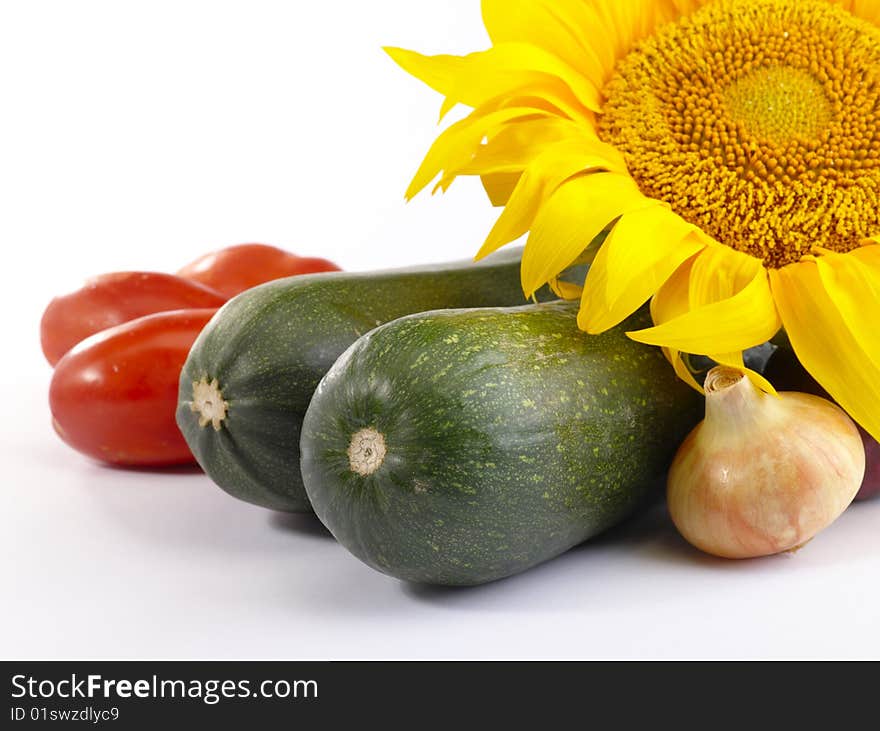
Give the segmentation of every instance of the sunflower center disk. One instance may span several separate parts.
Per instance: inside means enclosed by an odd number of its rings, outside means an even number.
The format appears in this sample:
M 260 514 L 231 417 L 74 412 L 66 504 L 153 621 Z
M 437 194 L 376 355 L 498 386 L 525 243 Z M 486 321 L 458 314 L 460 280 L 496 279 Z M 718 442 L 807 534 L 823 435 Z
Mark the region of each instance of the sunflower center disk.
M 843 252 L 857 248 L 863 238 L 880 233 L 880 31 L 824 0 L 717 0 L 691 15 L 663 28 L 622 60 L 604 91 L 607 100 L 600 121 L 600 136 L 623 151 L 629 170 L 645 194 L 668 202 L 679 215 L 729 246 L 763 260 L 768 267 L 780 267 L 798 260 L 815 246 Z
M 725 90 L 723 98 L 732 120 L 741 126 L 746 135 L 763 140 L 772 145 L 784 146 L 796 138 L 805 140 L 818 139 L 833 117 L 833 108 L 820 82 L 808 71 L 792 67 L 772 66 L 758 69 L 738 80 Z

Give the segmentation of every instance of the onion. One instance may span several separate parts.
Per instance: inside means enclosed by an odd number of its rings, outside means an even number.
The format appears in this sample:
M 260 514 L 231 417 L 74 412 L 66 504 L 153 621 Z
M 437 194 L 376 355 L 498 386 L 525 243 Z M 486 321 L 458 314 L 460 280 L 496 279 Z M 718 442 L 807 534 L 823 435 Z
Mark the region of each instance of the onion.
M 789 348 L 779 347 L 767 362 L 764 375 L 778 389 L 799 391 L 831 399 L 830 395 L 802 366 L 794 352 Z M 863 441 L 866 458 L 865 475 L 860 489 L 856 496 L 855 501 L 866 500 L 880 495 L 880 443 L 859 425 L 859 431 Z
M 680 447 L 669 473 L 667 495 L 670 514 L 678 530 L 690 543 L 709 554 L 729 558 L 748 558 L 779 553 L 800 547 L 839 517 L 859 491 L 865 468 L 865 455 L 858 429 L 844 411 L 830 401 L 813 395 L 787 392 L 772 396 L 759 391 L 741 371 L 721 366 L 712 369 L 706 377 L 706 416 Z

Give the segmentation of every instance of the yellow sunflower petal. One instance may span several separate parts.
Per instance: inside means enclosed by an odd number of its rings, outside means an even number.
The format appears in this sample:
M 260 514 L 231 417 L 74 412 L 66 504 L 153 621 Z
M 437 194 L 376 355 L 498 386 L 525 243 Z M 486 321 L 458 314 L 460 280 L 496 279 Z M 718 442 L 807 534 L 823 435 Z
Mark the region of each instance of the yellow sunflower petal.
M 470 162 L 485 136 L 507 122 L 516 119 L 533 117 L 536 113 L 534 109 L 511 108 L 484 114 L 477 112 L 451 126 L 440 135 L 431 146 L 405 194 L 407 199 L 411 199 L 433 180 L 441 171 L 460 168 Z
M 880 24 L 880 4 L 875 0 L 844 0 L 843 6 L 854 15 L 864 19 L 875 24 Z
M 603 85 L 607 71 L 613 63 L 613 56 L 608 49 L 603 53 L 593 46 L 602 44 L 604 39 L 597 32 L 598 16 L 581 0 L 482 0 L 483 21 L 493 43 L 518 42 L 529 42 L 556 55 L 591 81 L 597 88 Z M 591 42 L 582 41 L 589 36 Z
M 459 103 L 475 108 L 501 95 L 511 96 L 520 88 L 537 86 L 555 101 L 557 107 L 570 108 L 570 104 L 577 104 L 576 98 L 569 93 L 569 104 L 557 98 L 559 86 L 553 87 L 552 78 L 536 69 L 524 67 L 517 71 L 510 68 L 510 59 L 498 58 L 504 54 L 495 49 L 458 56 L 443 54 L 429 56 L 401 48 L 385 47 L 385 51 L 403 69 L 445 97 L 440 114 L 441 119 Z
M 552 291 L 559 297 L 566 300 L 576 300 L 580 298 L 583 290 L 582 286 L 574 283 L 565 281 L 554 276 L 548 283 Z
M 567 85 L 557 78 L 543 74 L 539 74 L 530 79 L 522 78 L 522 83 L 502 91 L 494 97 L 488 98 L 479 105 L 480 109 L 487 111 L 509 107 L 530 107 L 559 116 L 564 119 L 576 121 L 580 126 L 595 130 L 595 114 L 587 109 L 576 99 Z M 447 98 L 441 111 L 441 117 L 458 103 L 452 98 Z
M 583 138 L 562 141 L 547 147 L 528 167 L 519 181 L 501 215 L 477 255 L 477 260 L 525 234 L 529 229 L 543 203 L 564 181 L 576 174 L 590 170 L 603 170 L 622 174 L 626 171 L 624 159 L 616 149 L 600 141 Z
M 596 135 L 567 119 L 555 116 L 545 116 L 532 119 L 518 120 L 503 127 L 483 145 L 478 149 L 473 158 L 459 173 L 469 175 L 478 175 L 514 172 L 521 173 L 537 157 L 550 146 L 563 140 L 575 138 L 597 139 Z
M 587 276 L 578 321 L 580 328 L 591 334 L 600 333 L 618 324 L 649 299 L 683 262 L 705 247 L 707 243 L 694 233 L 694 228 L 663 205 L 659 204 L 625 215 L 617 222 L 596 256 Z
M 696 255 L 686 261 L 678 269 L 660 288 L 651 302 L 651 311 L 654 322 L 660 324 L 673 321 L 689 312 L 691 308 L 692 277 L 695 265 L 702 256 Z M 772 385 L 758 373 L 745 367 L 741 350 L 725 353 L 710 353 L 706 356 L 720 364 L 726 365 L 742 370 L 759 389 L 769 393 L 777 393 Z M 663 347 L 663 352 L 674 368 L 679 377 L 698 391 L 703 392 L 682 356 L 681 351 L 675 348 Z
M 862 247 L 851 252 L 849 255 L 854 257 L 873 268 L 874 272 L 880 272 L 880 247 L 875 243 L 871 243 L 862 246 Z
M 652 328 L 628 333 L 632 339 L 648 344 L 669 347 L 689 353 L 707 355 L 718 353 L 741 351 L 767 341 L 779 330 L 780 322 L 770 289 L 766 271 L 760 261 L 718 245 L 713 245 L 704 249 L 695 259 L 690 273 L 689 292 L 689 311 Z
M 475 149 L 472 155 L 459 165 L 446 165 L 439 185 L 445 191 L 458 175 L 468 175 L 503 172 L 520 172 L 533 165 L 537 165 L 539 156 L 557 160 L 561 157 L 555 148 L 559 145 L 570 145 L 574 155 L 582 156 L 586 150 L 606 157 L 613 169 L 626 170 L 622 156 L 616 148 L 600 141 L 592 129 L 552 115 L 554 110 L 550 110 L 550 116 L 514 119 L 497 126 L 497 133 L 486 134 L 488 141 Z M 551 121 L 568 122 L 568 128 L 559 127 L 555 132 L 560 139 L 552 141 L 549 134 L 525 141 L 528 131 L 520 131 L 520 127 L 537 128 L 537 123 Z M 473 114 L 489 116 L 491 110 L 485 106 Z M 560 161 L 571 169 L 571 161 Z M 552 128 L 547 125 L 544 129 L 548 131 Z
M 773 293 L 789 338 L 800 362 L 841 406 L 873 436 L 880 439 L 880 360 L 876 356 L 879 348 L 877 326 L 880 321 L 880 302 L 873 296 L 863 296 L 860 304 L 869 327 L 862 327 L 862 323 L 849 324 L 841 312 L 841 304 L 849 295 L 835 286 L 828 291 L 815 261 L 806 261 L 770 271 Z M 840 262 L 828 262 L 832 269 Z
M 815 264 L 821 283 L 849 330 L 857 335 L 863 349 L 872 360 L 880 364 L 880 307 L 872 307 L 870 303 L 880 303 L 880 269 L 871 266 L 858 257 L 848 254 L 829 253 L 816 259 Z
M 681 265 L 676 271 L 660 288 L 657 293 L 651 301 L 651 315 L 655 323 L 662 323 L 672 320 L 686 313 L 689 307 L 689 285 L 690 275 L 695 256 Z M 699 391 L 703 391 L 684 361 L 679 350 L 665 347 L 661 350 L 672 365 L 677 375 L 690 386 Z
M 601 112 L 601 98 L 597 86 L 553 54 L 529 43 L 501 43 L 487 50 L 458 57 L 445 55 L 428 56 L 397 48 L 385 48 L 386 52 L 404 69 L 447 97 L 446 111 L 458 102 L 474 108 L 503 94 L 509 94 L 522 87 L 532 86 L 539 82 L 545 87 L 551 87 L 554 77 L 572 93 L 572 101 L 594 112 Z
M 661 324 L 674 320 L 688 312 L 690 308 L 690 277 L 697 255 L 693 255 L 681 265 L 677 269 L 663 284 L 651 301 L 651 313 L 654 323 Z
M 733 250 L 725 246 L 715 244 L 707 249 L 702 255 L 695 260 L 691 275 L 689 295 L 691 309 L 719 302 L 731 297 L 745 288 L 763 268 L 760 261 L 750 256 Z
M 664 20 L 669 19 L 668 5 L 657 0 L 592 0 L 599 12 L 606 20 L 608 31 L 614 45 L 615 53 L 618 58 L 626 54 L 637 42 L 645 37 Z
M 565 269 L 611 221 L 623 214 L 654 204 L 644 196 L 629 176 L 610 172 L 577 175 L 563 183 L 547 198 L 533 221 L 522 259 L 521 275 L 524 292 L 529 297 L 542 285 Z
M 735 368 L 743 372 L 759 390 L 775 395 L 778 393 L 770 382 L 759 373 L 745 366 L 742 351 L 737 352 L 721 354 L 711 354 L 708 357 L 720 364 Z
M 499 86 L 506 83 L 502 90 L 525 84 L 511 83 L 510 79 L 516 80 L 518 74 L 540 74 L 537 80 L 546 82 L 548 76 L 560 80 L 570 89 L 574 96 L 585 108 L 598 113 L 603 108 L 599 87 L 550 52 L 529 43 L 501 43 L 480 54 L 471 54 L 478 57 L 461 78 L 457 96 L 459 101 L 474 107 L 490 98 L 497 96 L 498 92 L 490 93 L 493 86 L 485 82 L 492 81 Z
M 590 43 L 594 43 L 595 35 L 603 34 L 602 44 L 609 47 L 615 59 L 623 57 L 640 41 L 652 34 L 662 24 L 676 20 L 706 4 L 707 0 L 591 0 L 590 4 L 598 16 L 597 31 L 586 36 Z M 607 82 L 614 64 L 612 61 L 604 81 Z
M 685 362 L 680 351 L 670 348 L 663 348 L 662 351 L 666 358 L 671 363 L 676 374 L 680 379 L 699 392 L 703 393 L 704 389 L 696 380 L 693 374 Z
M 532 119 L 516 120 L 504 126 L 483 145 L 478 148 L 471 161 L 458 172 L 463 175 L 480 175 L 484 187 L 493 206 L 505 206 L 509 200 L 526 167 L 547 147 L 564 139 L 589 135 L 589 131 L 569 120 L 554 115 Z
M 427 56 L 410 50 L 393 47 L 382 48 L 402 69 L 423 82 L 436 91 L 446 96 L 456 85 L 456 81 L 462 74 L 466 64 L 465 57 L 445 54 Z
M 523 173 L 517 172 L 483 174 L 481 177 L 481 181 L 493 207 L 502 207 L 507 204 Z

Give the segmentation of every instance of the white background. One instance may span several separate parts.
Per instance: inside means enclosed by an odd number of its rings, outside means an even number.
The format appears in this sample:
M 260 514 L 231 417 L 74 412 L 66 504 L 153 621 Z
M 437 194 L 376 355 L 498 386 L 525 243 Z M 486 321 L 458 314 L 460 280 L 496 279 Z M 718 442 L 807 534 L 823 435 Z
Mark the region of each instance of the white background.
M 336 544 L 313 517 L 278 515 L 234 501 L 200 474 L 162 474 L 111 469 L 94 464 L 62 445 L 50 428 L 46 395 L 51 373 L 38 348 L 40 312 L 54 294 L 75 288 L 86 276 L 118 269 L 173 270 L 207 250 L 234 243 L 261 241 L 336 260 L 347 269 L 366 269 L 467 257 L 475 251 L 496 215 L 472 180 L 457 184 L 443 200 L 425 195 L 405 206 L 401 194 L 435 133 L 439 97 L 397 69 L 379 48 L 387 43 L 433 52 L 461 52 L 486 47 L 477 0 L 337 2 L 51 2 L 0 2 L 0 239 L 3 255 L 2 434 L 3 529 L 0 533 L 0 654 L 4 657 L 205 658 L 383 658 L 880 657 L 880 503 L 854 506 L 834 526 L 796 555 L 736 564 L 700 556 L 677 537 L 661 506 L 628 526 L 519 577 L 471 590 L 441 590 L 403 584 L 366 568 Z

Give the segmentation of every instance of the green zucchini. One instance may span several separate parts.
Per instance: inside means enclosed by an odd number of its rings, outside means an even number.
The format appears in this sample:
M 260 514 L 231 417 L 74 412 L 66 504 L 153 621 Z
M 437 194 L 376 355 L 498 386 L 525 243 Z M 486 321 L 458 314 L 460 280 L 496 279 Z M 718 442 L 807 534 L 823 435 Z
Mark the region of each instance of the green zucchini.
M 513 308 L 429 312 L 400 319 L 362 337 L 341 357 L 319 385 L 304 420 L 301 441 L 302 469 L 306 490 L 317 515 L 344 547 L 373 568 L 401 579 L 431 584 L 472 585 L 502 578 L 552 558 L 622 520 L 660 483 L 680 442 L 701 417 L 702 399 L 677 378 L 659 350 L 633 342 L 623 332 L 649 324 L 645 308 L 619 327 L 596 337 L 577 331 L 577 304 L 557 302 Z
M 299 462 L 299 441 L 301 422 L 315 387 L 340 354 L 363 334 L 377 326 L 407 314 L 441 308 L 513 305 L 524 302 L 519 271 L 521 248 L 496 254 L 479 263 L 463 262 L 371 273 L 327 273 L 295 277 L 270 283 L 245 292 L 225 305 L 196 341 L 181 373 L 177 422 L 199 464 L 220 487 L 235 497 L 271 509 L 296 512 L 311 511 L 301 480 Z

